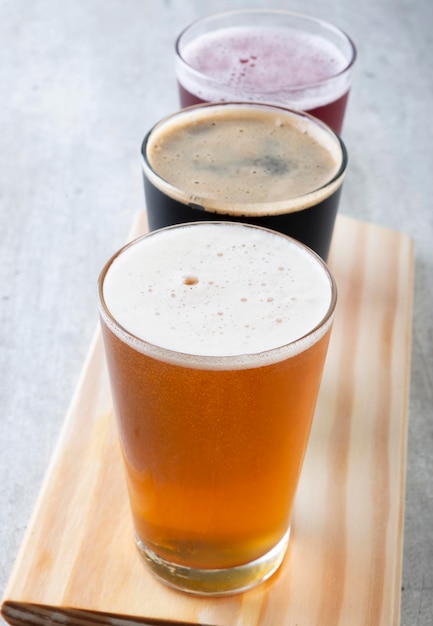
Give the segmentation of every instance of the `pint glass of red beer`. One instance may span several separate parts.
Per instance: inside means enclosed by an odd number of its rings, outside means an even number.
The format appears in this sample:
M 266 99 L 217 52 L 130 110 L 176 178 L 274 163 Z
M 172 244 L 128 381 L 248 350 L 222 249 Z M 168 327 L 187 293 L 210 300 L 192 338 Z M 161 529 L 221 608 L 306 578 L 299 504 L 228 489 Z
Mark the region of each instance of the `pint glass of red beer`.
M 323 20 L 310 16 L 282 10 L 264 9 L 247 9 L 214 14 L 196 21 L 184 29 L 177 39 L 175 49 L 176 71 L 181 107 L 204 102 L 239 100 L 274 103 L 309 112 L 331 126 L 337 133 L 341 132 L 351 84 L 356 55 L 356 48 L 349 36 L 339 28 Z

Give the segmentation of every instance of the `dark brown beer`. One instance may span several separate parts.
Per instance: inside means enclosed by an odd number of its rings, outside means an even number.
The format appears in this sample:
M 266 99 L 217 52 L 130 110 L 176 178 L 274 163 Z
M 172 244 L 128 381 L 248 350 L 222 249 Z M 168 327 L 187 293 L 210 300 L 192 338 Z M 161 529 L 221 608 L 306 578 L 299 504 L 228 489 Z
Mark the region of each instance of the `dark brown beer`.
M 341 188 L 347 164 L 347 156 L 341 140 L 324 124 L 305 114 L 267 105 L 239 103 L 220 103 L 184 109 L 158 123 L 144 140 L 142 148 L 144 177 L 149 225 L 151 230 L 182 222 L 221 219 L 246 222 L 270 228 L 292 236 L 309 246 L 326 260 L 337 212 Z

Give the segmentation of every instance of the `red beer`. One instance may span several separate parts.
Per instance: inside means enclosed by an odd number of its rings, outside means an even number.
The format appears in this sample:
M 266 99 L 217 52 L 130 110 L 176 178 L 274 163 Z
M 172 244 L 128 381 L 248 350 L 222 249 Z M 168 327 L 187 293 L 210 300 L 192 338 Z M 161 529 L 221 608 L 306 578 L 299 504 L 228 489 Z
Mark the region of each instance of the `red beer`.
M 176 42 L 176 67 L 180 101 L 183 107 L 204 102 L 239 100 L 274 103 L 305 111 L 321 119 L 337 132 L 341 131 L 351 83 L 352 70 L 356 55 L 354 45 L 346 34 L 332 25 L 317 19 L 284 11 L 260 10 L 247 10 L 219 14 L 197 21 L 183 31 Z

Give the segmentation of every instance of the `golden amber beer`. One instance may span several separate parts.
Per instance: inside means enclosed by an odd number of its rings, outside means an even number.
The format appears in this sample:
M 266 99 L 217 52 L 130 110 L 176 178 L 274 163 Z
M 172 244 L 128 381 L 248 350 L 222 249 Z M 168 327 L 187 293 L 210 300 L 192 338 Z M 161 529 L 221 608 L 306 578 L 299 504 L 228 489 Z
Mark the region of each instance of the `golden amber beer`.
M 160 229 L 127 245 L 108 262 L 101 274 L 99 288 L 101 320 L 115 408 L 123 453 L 137 546 L 152 570 L 172 586 L 200 593 L 221 593 L 242 590 L 270 576 L 280 564 L 288 542 L 290 515 L 311 426 L 328 344 L 336 298 L 334 281 L 322 260 L 304 245 L 284 235 L 254 226 L 228 222 L 201 222 Z

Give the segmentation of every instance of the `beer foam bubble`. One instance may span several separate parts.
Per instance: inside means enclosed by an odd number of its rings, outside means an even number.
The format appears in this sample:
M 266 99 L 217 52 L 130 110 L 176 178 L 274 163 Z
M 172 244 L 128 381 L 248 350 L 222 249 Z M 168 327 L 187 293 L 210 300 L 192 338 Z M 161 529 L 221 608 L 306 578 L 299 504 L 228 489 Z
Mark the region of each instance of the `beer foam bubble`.
M 249 367 L 263 361 L 277 361 L 302 350 L 319 339 L 329 327 L 333 298 L 332 281 L 323 263 L 305 247 L 284 236 L 271 231 L 241 224 L 201 222 L 156 231 L 126 247 L 107 265 L 102 292 L 105 305 L 101 310 L 105 320 L 119 337 L 135 348 L 158 358 L 188 364 L 195 359 L 202 367 L 222 367 L 216 363 L 219 357 L 231 359 L 230 367 Z

